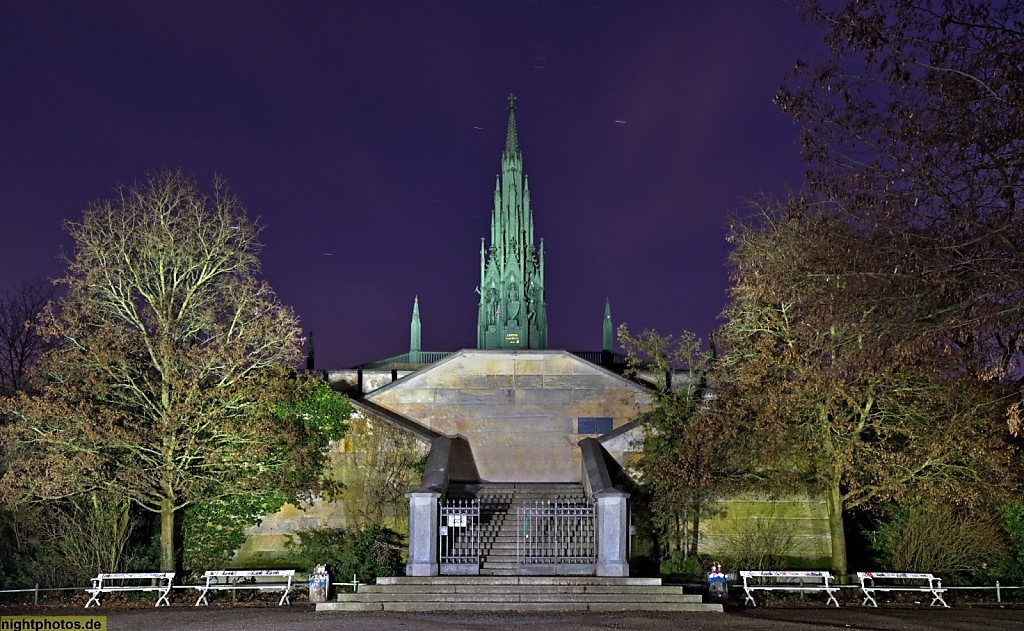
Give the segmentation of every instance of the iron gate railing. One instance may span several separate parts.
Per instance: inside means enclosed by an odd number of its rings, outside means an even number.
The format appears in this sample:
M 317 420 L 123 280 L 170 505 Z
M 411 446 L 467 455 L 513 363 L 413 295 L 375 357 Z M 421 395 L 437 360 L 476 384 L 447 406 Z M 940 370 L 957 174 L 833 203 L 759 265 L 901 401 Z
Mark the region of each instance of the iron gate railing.
M 521 573 L 586 573 L 592 570 L 596 561 L 597 551 L 595 531 L 594 505 L 574 502 L 550 501 L 533 501 L 517 508 L 517 562 Z
M 447 499 L 440 502 L 439 513 L 440 518 L 439 539 L 440 574 L 479 574 L 482 539 L 480 529 L 480 501 L 476 499 Z

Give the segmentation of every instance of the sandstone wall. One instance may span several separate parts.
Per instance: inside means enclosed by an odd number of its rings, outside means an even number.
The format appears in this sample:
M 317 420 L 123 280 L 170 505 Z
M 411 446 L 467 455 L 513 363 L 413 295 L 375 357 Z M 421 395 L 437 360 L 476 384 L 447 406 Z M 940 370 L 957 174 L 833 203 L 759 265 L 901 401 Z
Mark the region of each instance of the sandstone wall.
M 455 461 L 449 476 L 454 480 L 501 482 L 578 482 L 582 478 L 578 440 L 596 435 L 578 433 L 580 418 L 610 418 L 614 429 L 630 421 L 649 397 L 644 388 L 563 351 L 463 351 L 371 394 L 366 399 L 457 440 L 453 452 Z
M 759 546 L 759 540 L 785 538 L 787 542 L 784 566 L 774 569 L 827 569 L 831 563 L 831 537 L 829 529 L 827 506 L 822 498 L 810 495 L 793 495 L 780 498 L 769 498 L 752 493 L 739 493 L 720 500 L 712 509 L 712 516 L 703 518 L 700 523 L 698 550 L 700 554 L 719 556 L 722 560 L 735 557 L 738 548 Z M 636 481 L 642 482 L 635 465 L 643 450 L 643 432 L 641 427 L 635 426 L 601 441 L 603 447 Z M 645 540 L 644 533 L 637 533 L 640 539 L 634 542 L 637 555 L 650 555 L 652 542 Z
M 408 528 L 408 501 L 403 494 L 418 483 L 422 469 L 420 465 L 430 447 L 427 443 L 378 419 L 355 416 L 349 421 L 349 430 L 342 440 L 332 445 L 328 469 L 324 474 L 329 481 L 343 485 L 336 497 L 320 499 L 299 507 L 289 504 L 246 531 L 247 537 L 232 563 L 232 567 L 272 567 L 287 563 L 286 543 L 296 531 L 323 528 L 346 528 L 367 525 L 384 525 L 406 535 Z
M 756 545 L 767 538 L 788 538 L 785 567 L 773 569 L 829 569 L 831 562 L 831 541 L 826 503 L 822 498 L 813 496 L 794 496 L 772 499 L 752 494 L 741 494 L 719 502 L 717 515 L 701 522 L 699 550 L 702 554 L 723 555 L 739 547 Z

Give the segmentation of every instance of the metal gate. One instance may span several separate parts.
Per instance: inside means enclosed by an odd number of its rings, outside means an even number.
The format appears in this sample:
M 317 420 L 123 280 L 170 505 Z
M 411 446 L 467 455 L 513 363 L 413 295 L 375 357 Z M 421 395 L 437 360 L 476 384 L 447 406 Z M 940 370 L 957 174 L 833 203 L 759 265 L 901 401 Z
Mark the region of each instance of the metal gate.
M 439 558 L 441 574 L 479 574 L 481 538 L 480 525 L 480 501 L 476 499 L 449 499 L 440 502 L 439 511 L 440 520 L 439 535 Z
M 533 501 L 517 508 L 517 561 L 520 574 L 594 574 L 596 558 L 595 514 L 593 504 L 553 501 Z

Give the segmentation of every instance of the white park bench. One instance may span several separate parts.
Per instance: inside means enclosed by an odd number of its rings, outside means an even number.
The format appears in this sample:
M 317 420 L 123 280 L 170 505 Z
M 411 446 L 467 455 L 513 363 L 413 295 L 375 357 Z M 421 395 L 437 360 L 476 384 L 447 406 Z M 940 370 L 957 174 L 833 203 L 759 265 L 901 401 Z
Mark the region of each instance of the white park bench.
M 929 573 L 876 572 L 857 572 L 864 598 L 862 606 L 870 604 L 874 607 L 878 606 L 875 596 L 875 592 L 911 592 L 928 593 L 933 597 L 930 606 L 935 606 L 938 602 L 944 607 L 949 607 L 942 597 L 942 593 L 946 591 L 942 586 L 941 579 Z
M 169 600 L 168 596 L 171 591 L 175 572 L 146 572 L 144 573 L 101 573 L 96 577 L 91 579 L 92 587 L 84 590 L 91 595 L 85 606 L 87 608 L 93 605 L 100 606 L 100 594 L 104 593 L 138 591 L 155 591 L 159 593 L 155 606 L 165 605 L 169 607 Z
M 281 591 L 282 595 L 278 605 L 290 604 L 289 597 L 295 570 L 217 570 L 204 572 L 205 585 L 195 586 L 201 593 L 194 606 L 208 605 L 207 595 L 210 590 L 229 590 L 252 589 L 263 591 Z
M 756 602 L 752 593 L 757 590 L 770 591 L 823 591 L 829 596 L 826 605 L 830 603 L 840 607 L 835 595 L 839 588 L 832 584 L 832 577 L 829 571 L 739 571 L 743 581 L 743 588 L 746 595 L 744 602 L 756 607 Z

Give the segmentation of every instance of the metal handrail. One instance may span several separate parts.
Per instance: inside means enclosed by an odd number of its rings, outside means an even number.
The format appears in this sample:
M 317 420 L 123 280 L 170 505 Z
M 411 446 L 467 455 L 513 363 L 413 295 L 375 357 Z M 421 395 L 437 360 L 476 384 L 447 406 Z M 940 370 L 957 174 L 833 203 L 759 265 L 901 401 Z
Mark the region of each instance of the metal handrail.
M 360 365 L 359 369 L 372 369 L 397 364 L 428 364 L 436 362 L 456 353 L 458 351 L 418 351 L 418 361 L 412 361 L 410 352 L 404 353 Z M 573 355 L 591 363 L 601 365 L 626 366 L 628 357 L 623 353 L 603 351 L 566 351 Z
M 33 592 L 33 604 L 38 605 L 40 592 L 53 591 L 79 591 L 84 592 L 88 587 L 40 587 L 37 583 L 34 588 L 20 589 L 8 589 L 0 590 L 0 594 L 11 593 L 24 593 Z
M 628 356 L 618 352 L 598 351 L 574 351 L 570 350 L 569 353 L 587 361 L 599 365 L 603 365 L 607 362 L 611 365 L 619 365 L 626 366 Z
M 457 351 L 418 351 L 419 358 L 418 361 L 411 361 L 409 352 L 393 356 L 361 365 L 357 368 L 367 369 L 378 368 L 394 364 L 427 364 L 439 361 L 455 353 Z

